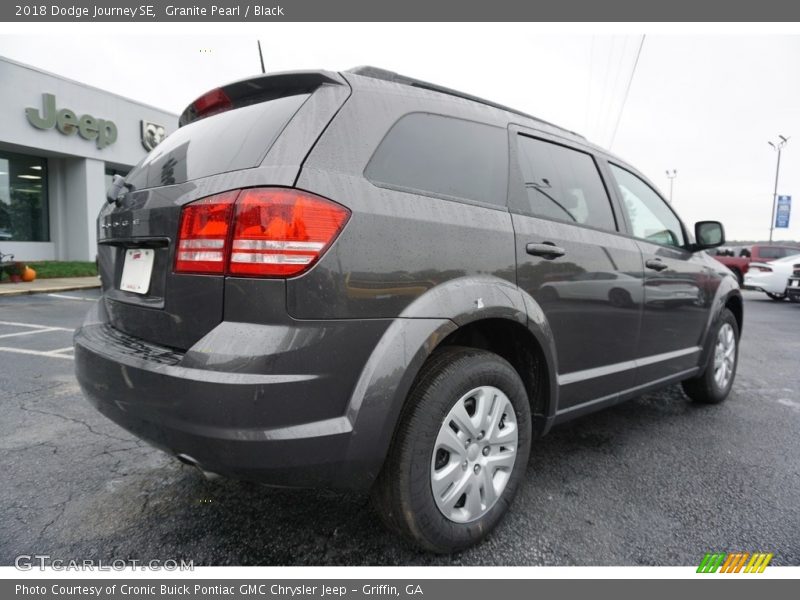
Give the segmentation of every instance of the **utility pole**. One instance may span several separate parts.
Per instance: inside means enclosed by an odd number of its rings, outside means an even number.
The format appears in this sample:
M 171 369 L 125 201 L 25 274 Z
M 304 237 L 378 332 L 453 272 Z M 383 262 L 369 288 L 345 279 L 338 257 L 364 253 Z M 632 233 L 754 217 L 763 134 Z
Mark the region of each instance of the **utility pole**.
M 777 135 L 780 141 L 776 142 L 768 141 L 769 145 L 777 152 L 777 160 L 772 207 L 771 215 L 770 228 L 769 243 L 771 244 L 773 240 L 773 232 L 775 224 L 775 216 L 780 167 L 781 154 L 782 150 L 786 145 L 790 138 L 785 137 L 782 135 Z
M 673 169 L 672 171 L 666 169 L 666 177 L 670 180 L 669 199 L 670 203 L 674 202 L 673 201 L 673 188 L 674 180 L 677 176 L 677 170 Z

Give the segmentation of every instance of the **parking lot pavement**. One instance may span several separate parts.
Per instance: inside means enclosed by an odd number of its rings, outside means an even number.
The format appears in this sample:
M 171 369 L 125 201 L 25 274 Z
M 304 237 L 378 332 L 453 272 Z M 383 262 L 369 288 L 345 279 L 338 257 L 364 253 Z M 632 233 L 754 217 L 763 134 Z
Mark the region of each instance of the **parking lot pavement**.
M 19 554 L 46 554 L 59 559 L 187 559 L 198 565 L 386 564 L 559 565 L 693 565 L 708 551 L 774 551 L 774 564 L 800 564 L 800 469 L 797 438 L 800 427 L 797 357 L 800 352 L 800 305 L 771 302 L 762 294 L 747 291 L 739 373 L 730 399 L 720 406 L 694 406 L 676 386 L 562 426 L 534 444 L 528 476 L 507 518 L 483 545 L 448 558 L 421 553 L 384 531 L 364 496 L 302 490 L 278 490 L 230 480 L 205 481 L 194 470 L 143 444 L 94 411 L 83 398 L 72 374 L 70 331 L 80 323 L 96 291 L 0 299 L 0 474 L 0 564 L 9 565 Z

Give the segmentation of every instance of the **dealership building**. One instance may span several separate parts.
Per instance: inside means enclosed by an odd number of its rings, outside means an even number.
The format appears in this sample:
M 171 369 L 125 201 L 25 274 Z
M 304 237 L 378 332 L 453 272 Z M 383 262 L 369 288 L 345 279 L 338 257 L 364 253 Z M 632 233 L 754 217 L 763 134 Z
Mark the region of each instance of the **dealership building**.
M 53 260 L 94 260 L 96 240 L 96 217 L 105 199 L 105 192 L 114 174 L 125 174 L 135 165 L 162 139 L 177 128 L 177 115 L 26 65 L 0 57 L 0 187 L 0 254 L 14 254 L 18 261 Z

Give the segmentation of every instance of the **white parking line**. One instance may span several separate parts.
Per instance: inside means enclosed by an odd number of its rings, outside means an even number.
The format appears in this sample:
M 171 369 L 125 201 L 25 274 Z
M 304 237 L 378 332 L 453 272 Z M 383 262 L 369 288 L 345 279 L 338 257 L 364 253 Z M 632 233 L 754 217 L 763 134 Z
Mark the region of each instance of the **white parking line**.
M 47 326 L 29 323 L 0 321 L 0 326 L 18 327 L 28 329 L 23 331 L 0 335 L 0 338 L 6 338 L 43 333 L 63 332 L 72 332 L 74 329 L 52 326 Z M 70 346 L 47 351 L 43 351 L 20 348 L 8 347 L 0 347 L 0 352 L 5 352 L 29 355 L 59 358 L 73 360 L 73 356 L 65 353 L 73 351 L 73 346 Z
M 61 354 L 66 352 L 70 352 L 74 350 L 73 346 L 67 346 L 69 347 L 65 347 L 58 349 L 47 351 L 45 351 L 45 353 L 50 354 Z
M 64 331 L 73 331 L 73 329 L 66 328 L 54 326 L 47 326 L 27 323 L 17 322 L 0 321 L 0 325 L 12 326 L 28 328 L 41 330 L 44 329 Z
M 0 347 L 0 352 L 6 352 L 40 356 L 66 359 L 71 360 L 75 358 L 71 355 L 62 354 L 59 352 L 64 352 L 67 350 L 72 350 L 72 347 L 59 349 L 54 351 L 39 351 L 26 349 L 5 347 Z
M 37 329 L 18 332 L 5 334 L 0 334 L 0 338 L 5 338 L 21 336 L 57 331 L 61 331 L 61 328 L 47 328 L 45 329 Z
M 58 298 L 64 299 L 84 301 L 95 302 L 97 298 L 89 298 L 69 295 L 63 294 L 53 293 L 49 293 L 48 296 Z

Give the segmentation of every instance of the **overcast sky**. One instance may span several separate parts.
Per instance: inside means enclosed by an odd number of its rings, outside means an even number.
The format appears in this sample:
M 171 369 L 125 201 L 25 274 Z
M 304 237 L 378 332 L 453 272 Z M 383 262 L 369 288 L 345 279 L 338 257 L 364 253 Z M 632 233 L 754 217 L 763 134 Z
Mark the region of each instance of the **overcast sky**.
M 264 24 L 263 28 L 236 35 L 99 35 L 64 36 L 0 35 L 0 54 L 177 113 L 202 92 L 225 82 L 259 73 L 256 37 L 261 39 L 267 71 L 322 68 L 340 70 L 363 64 L 371 64 L 461 90 L 511 106 L 574 130 L 625 158 L 651 178 L 668 195 L 669 183 L 664 170 L 677 169 L 673 202 L 686 223 L 713 218 L 724 222 L 729 239 L 767 239 L 769 228 L 776 155 L 766 142 L 779 134 L 794 136 L 783 153 L 779 193 L 793 195 L 794 209 L 789 230 L 776 230 L 775 239 L 800 239 L 800 36 L 706 36 L 646 35 L 624 110 L 622 105 L 642 36 L 580 35 L 532 35 L 523 24 Z

